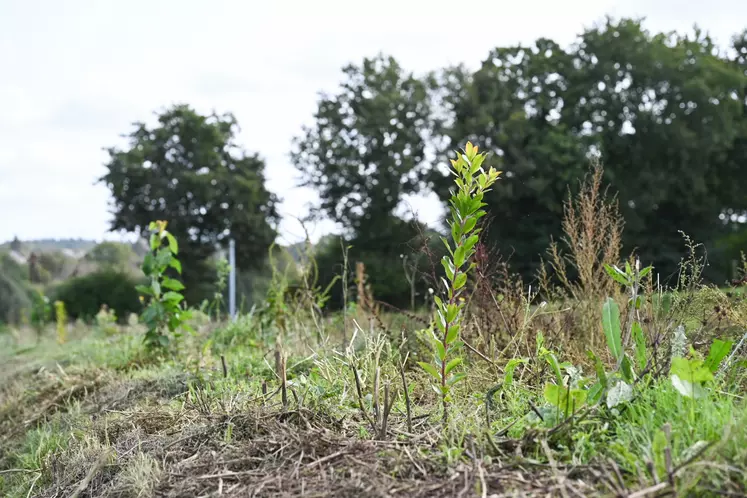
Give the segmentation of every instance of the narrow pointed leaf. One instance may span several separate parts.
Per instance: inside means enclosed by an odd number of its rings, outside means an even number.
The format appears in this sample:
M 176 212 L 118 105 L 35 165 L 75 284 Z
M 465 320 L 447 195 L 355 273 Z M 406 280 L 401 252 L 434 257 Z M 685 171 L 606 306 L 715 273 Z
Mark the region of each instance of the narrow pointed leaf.
M 625 274 L 615 267 L 605 264 L 604 267 L 607 273 L 617 282 L 623 285 L 629 285 L 628 279 Z
M 733 343 L 730 341 L 724 341 L 717 339 L 715 339 L 710 348 L 709 354 L 705 361 L 705 365 L 711 372 L 715 373 L 718 369 L 722 361 L 730 351 Z
M 447 380 L 447 384 L 448 386 L 452 386 L 462 380 L 466 377 L 466 374 L 462 373 L 456 373 L 448 378 Z
M 639 369 L 642 370 L 646 367 L 647 361 L 647 348 L 646 339 L 640 324 L 637 321 L 632 324 L 632 333 L 635 345 L 636 361 Z
M 610 352 L 616 360 L 620 361 L 622 354 L 622 345 L 620 321 L 619 308 L 617 304 L 612 298 L 608 298 L 603 307 L 602 325 Z
M 424 370 L 436 379 L 440 381 L 440 374 L 436 368 L 431 364 L 424 362 L 418 362 L 418 364 Z
M 452 370 L 457 366 L 462 363 L 462 358 L 455 358 L 450 361 L 447 364 L 445 368 L 445 373 L 448 375 L 450 372 Z

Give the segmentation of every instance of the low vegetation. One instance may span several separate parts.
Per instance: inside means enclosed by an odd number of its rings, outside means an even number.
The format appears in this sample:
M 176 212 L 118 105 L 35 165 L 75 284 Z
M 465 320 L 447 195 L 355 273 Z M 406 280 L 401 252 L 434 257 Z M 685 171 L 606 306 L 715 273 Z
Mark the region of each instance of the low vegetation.
M 455 180 L 448 238 L 429 308 L 397 313 L 381 308 L 366 283 L 365 266 L 356 264 L 357 294 L 343 285 L 341 312 L 324 312 L 331 289 L 318 286 L 313 251 L 308 251 L 298 284 L 291 289 L 282 272 L 274 272 L 265 303 L 230 320 L 206 304 L 210 314 L 184 305 L 177 241 L 160 221 L 152 224 L 151 252 L 143 263 L 148 283 L 137 288 L 143 298 L 140 315 L 117 327 L 107 311 L 94 325 L 64 323 L 68 310 L 62 300 L 55 303 L 57 321 L 38 328 L 17 327 L 0 335 L 0 494 L 11 497 L 46 496 L 524 496 L 743 496 L 747 491 L 747 405 L 743 397 L 747 383 L 747 299 L 739 287 L 723 289 L 701 283 L 704 259 L 699 246 L 685 237 L 679 279 L 665 287 L 655 268 L 641 263 L 635 254 L 620 257 L 622 223 L 613 200 L 605 197 L 597 169 L 582 182 L 581 193 L 566 205 L 563 243 L 553 244 L 534 284 L 528 286 L 482 244 L 485 190 L 502 186 L 485 155 L 469 143 L 452 163 Z

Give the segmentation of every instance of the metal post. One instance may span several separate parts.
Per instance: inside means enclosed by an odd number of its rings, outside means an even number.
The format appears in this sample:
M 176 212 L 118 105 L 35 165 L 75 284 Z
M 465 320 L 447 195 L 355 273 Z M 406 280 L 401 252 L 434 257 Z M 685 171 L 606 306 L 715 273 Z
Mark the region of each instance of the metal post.
M 236 320 L 236 268 L 235 247 L 235 243 L 234 239 L 230 239 L 229 246 L 229 263 L 230 267 L 229 284 L 229 314 L 232 320 Z

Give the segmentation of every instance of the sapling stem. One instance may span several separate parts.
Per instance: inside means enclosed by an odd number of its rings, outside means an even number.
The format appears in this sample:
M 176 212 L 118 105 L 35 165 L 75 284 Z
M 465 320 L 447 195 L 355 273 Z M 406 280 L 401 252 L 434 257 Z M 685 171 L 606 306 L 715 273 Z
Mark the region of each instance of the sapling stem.
M 445 301 L 434 295 L 436 307 L 434 319 L 437 331 L 433 331 L 432 340 L 435 352 L 435 365 L 423 361 L 418 364 L 439 382 L 433 387 L 440 394 L 442 407 L 442 423 L 445 428 L 448 422 L 448 408 L 451 387 L 465 376 L 459 373 L 449 375 L 451 371 L 461 363 L 462 359 L 457 356 L 450 359 L 451 353 L 462 344 L 458 341 L 462 314 L 465 303 L 462 297 L 470 270 L 475 266 L 469 262 L 475 253 L 480 231 L 476 226 L 480 218 L 487 213 L 481 208 L 486 205 L 483 201 L 484 194 L 489 191 L 489 187 L 497 180 L 500 173 L 491 167 L 487 172 L 481 167 L 487 155 L 478 153 L 478 148 L 468 142 L 463 152 L 457 152 L 457 159 L 451 161 L 455 184 L 457 188 L 451 195 L 451 217 L 450 224 L 452 241 L 442 238 L 449 252 L 441 261 L 447 277 L 442 280 L 447 297 Z

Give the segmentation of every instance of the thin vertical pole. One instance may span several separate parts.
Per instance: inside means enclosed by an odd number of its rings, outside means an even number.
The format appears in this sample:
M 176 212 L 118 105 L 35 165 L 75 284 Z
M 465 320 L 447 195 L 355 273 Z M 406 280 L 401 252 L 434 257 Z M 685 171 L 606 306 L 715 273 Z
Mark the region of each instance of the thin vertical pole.
M 229 246 L 229 263 L 230 267 L 229 284 L 229 313 L 232 320 L 236 320 L 236 268 L 235 247 L 235 243 L 234 239 L 230 239 Z

